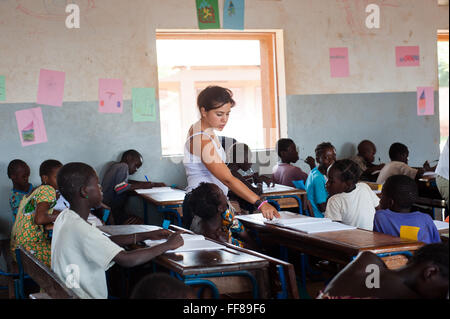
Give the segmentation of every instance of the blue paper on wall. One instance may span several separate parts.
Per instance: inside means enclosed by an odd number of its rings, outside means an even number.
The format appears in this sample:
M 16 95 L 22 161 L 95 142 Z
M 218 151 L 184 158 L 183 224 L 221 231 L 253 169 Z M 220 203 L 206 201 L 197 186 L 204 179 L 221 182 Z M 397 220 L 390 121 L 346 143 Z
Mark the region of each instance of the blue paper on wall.
M 245 4 L 245 0 L 225 0 L 224 4 L 223 19 L 223 29 L 235 29 L 244 30 L 244 18 Z

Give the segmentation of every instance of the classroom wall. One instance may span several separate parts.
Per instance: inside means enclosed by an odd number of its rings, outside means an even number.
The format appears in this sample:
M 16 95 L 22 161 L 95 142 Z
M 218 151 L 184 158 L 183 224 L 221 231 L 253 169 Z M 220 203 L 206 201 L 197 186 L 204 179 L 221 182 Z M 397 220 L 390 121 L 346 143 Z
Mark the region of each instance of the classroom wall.
M 39 184 L 38 168 L 43 159 L 54 158 L 63 162 L 82 161 L 91 165 L 100 173 L 107 162 L 117 160 L 124 149 L 136 148 L 144 155 L 144 164 L 134 178 L 143 180 L 144 175 L 169 184 L 186 185 L 185 174 L 181 164 L 160 156 L 160 122 L 134 123 L 131 114 L 131 87 L 157 87 L 157 61 L 155 43 L 155 29 L 197 29 L 194 0 L 75 0 L 81 9 L 81 28 L 69 30 L 65 26 L 65 1 L 0 0 L 0 75 L 6 75 L 6 102 L 0 102 L 0 233 L 7 237 L 11 224 L 8 195 L 11 186 L 5 172 L 10 159 L 20 158 L 29 163 L 32 172 L 31 183 Z M 245 25 L 247 29 L 284 29 L 288 135 L 300 145 L 300 156 L 312 155 L 315 145 L 323 141 L 331 141 L 338 149 L 338 158 L 352 155 L 358 142 L 364 138 L 371 138 L 376 144 L 382 161 L 387 159 L 387 149 L 394 140 L 404 142 L 412 148 L 410 158 L 412 164 L 420 164 L 427 159 L 436 159 L 438 154 L 439 120 L 436 107 L 434 116 L 416 117 L 416 86 L 433 86 L 437 91 L 436 29 L 448 29 L 448 6 L 440 7 L 435 0 L 280 0 L 246 0 Z M 21 147 L 14 112 L 36 106 L 38 75 L 41 68 L 64 71 L 66 76 L 63 108 L 39 105 L 42 109 L 48 137 L 48 143 Z M 124 114 L 98 114 L 98 78 L 121 78 L 124 82 Z M 349 47 L 351 77 L 338 79 L 330 77 L 328 49 L 342 46 Z M 396 45 L 420 45 L 420 68 L 396 68 L 394 59 Z M 364 26 L 365 5 L 376 2 L 381 8 L 381 29 L 368 31 Z

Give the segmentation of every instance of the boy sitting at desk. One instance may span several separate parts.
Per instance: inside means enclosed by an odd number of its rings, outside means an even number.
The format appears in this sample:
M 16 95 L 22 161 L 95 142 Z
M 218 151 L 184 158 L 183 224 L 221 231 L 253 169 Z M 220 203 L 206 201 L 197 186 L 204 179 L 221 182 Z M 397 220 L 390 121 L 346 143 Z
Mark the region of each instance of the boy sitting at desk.
M 309 175 L 300 168 L 291 164 L 291 163 L 295 163 L 299 160 L 298 149 L 296 145 L 292 139 L 286 138 L 282 138 L 277 141 L 276 149 L 277 147 L 277 153 L 281 161 L 274 167 L 273 178 L 275 183 L 292 187 L 296 187 L 292 182 L 302 180 L 305 184 Z M 305 161 L 309 165 L 311 170 L 315 167 L 315 163 L 314 159 L 309 155 Z
M 376 182 L 378 184 L 384 184 L 388 177 L 395 175 L 404 175 L 408 176 L 413 179 L 417 180 L 423 175 L 425 171 L 434 171 L 435 168 L 431 168 L 427 160 L 423 165 L 423 168 L 418 168 L 418 169 L 408 166 L 408 161 L 409 151 L 407 146 L 401 143 L 393 143 L 390 147 L 389 151 L 389 155 L 391 162 L 385 165 L 380 172 Z
M 132 195 L 134 190 L 139 189 L 148 189 L 148 188 L 165 186 L 165 183 L 154 183 L 149 181 L 145 182 L 129 180 L 129 175 L 133 175 L 142 165 L 143 161 L 142 155 L 135 150 L 128 150 L 123 153 L 120 162 L 113 163 L 107 170 L 103 178 L 101 186 L 102 186 L 104 203 L 111 208 L 112 215 L 116 224 L 127 224 L 142 223 L 142 221 L 136 216 L 130 214 L 125 211 L 126 207 L 126 203 L 130 195 Z
M 373 230 L 394 236 L 404 238 L 421 241 L 427 243 L 437 243 L 441 242 L 439 233 L 431 217 L 428 215 L 419 211 L 411 212 L 411 208 L 415 201 L 418 195 L 418 188 L 414 180 L 404 175 L 395 175 L 388 178 L 383 186 L 380 204 L 381 209 L 375 213 Z
M 251 171 L 252 161 L 252 156 L 251 151 L 247 144 L 241 143 L 235 143 L 229 148 L 227 156 L 227 165 L 232 175 L 240 180 L 251 190 L 258 195 L 261 195 L 263 191 L 263 183 L 265 183 L 269 186 L 274 184 L 271 179 L 265 176 L 261 176 L 257 173 L 252 173 L 254 174 L 244 176 L 242 173 L 249 171 Z M 239 205 L 240 213 L 251 213 L 258 209 L 253 204 L 249 203 L 229 190 L 228 197 L 231 202 L 237 202 Z M 253 183 L 256 187 L 252 185 Z
M 384 164 L 374 165 L 373 163 L 375 159 L 376 147 L 374 143 L 368 140 L 362 140 L 358 145 L 358 154 L 349 159 L 353 160 L 360 168 L 362 173 L 360 179 L 372 182 L 375 182 L 378 176 L 378 174 L 373 173 L 380 170 L 386 165 Z

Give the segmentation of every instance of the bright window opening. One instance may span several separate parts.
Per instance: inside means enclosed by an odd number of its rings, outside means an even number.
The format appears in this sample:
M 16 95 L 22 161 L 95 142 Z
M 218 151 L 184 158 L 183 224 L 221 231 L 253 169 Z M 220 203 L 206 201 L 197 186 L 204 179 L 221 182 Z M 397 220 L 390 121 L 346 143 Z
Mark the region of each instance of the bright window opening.
M 273 149 L 279 136 L 278 121 L 278 104 L 275 62 L 274 33 L 181 33 L 157 32 L 156 46 L 157 50 L 162 152 L 163 156 L 178 155 L 183 153 L 183 147 L 189 127 L 199 119 L 199 113 L 196 103 L 197 96 L 201 90 L 210 85 L 217 85 L 231 89 L 236 105 L 232 109 L 228 123 L 223 131 L 216 134 L 233 138 L 248 145 L 253 150 Z

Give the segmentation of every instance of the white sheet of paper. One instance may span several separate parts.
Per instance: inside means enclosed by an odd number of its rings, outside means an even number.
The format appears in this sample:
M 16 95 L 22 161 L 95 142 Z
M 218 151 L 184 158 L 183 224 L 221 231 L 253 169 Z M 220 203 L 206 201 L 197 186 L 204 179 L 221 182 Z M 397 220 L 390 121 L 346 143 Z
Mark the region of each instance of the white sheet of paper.
M 213 250 L 222 249 L 226 247 L 219 244 L 205 239 L 205 237 L 201 235 L 185 234 L 181 234 L 184 241 L 184 245 L 174 250 L 169 250 L 165 253 L 173 253 L 190 251 L 203 250 Z M 152 247 L 163 243 L 167 241 L 165 238 L 160 240 L 145 240 L 144 242 L 147 246 Z
M 298 224 L 286 226 L 290 229 L 298 230 L 299 231 L 310 234 L 311 233 L 329 232 L 334 231 L 349 230 L 356 229 L 356 227 L 347 225 L 341 223 L 335 222 L 325 222 L 321 223 L 312 223 Z
M 136 189 L 135 191 L 139 194 L 151 194 L 155 193 L 171 191 L 172 189 L 169 187 L 152 187 L 154 188 L 146 189 Z
M 431 171 L 426 171 L 428 172 L 424 172 L 423 175 L 424 176 L 431 176 L 435 177 L 436 175 L 436 173 Z
M 449 229 L 449 223 L 437 220 L 434 220 L 434 223 L 437 229 L 440 230 L 445 229 Z

